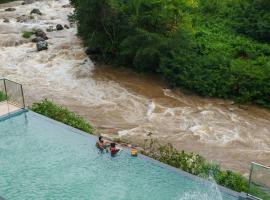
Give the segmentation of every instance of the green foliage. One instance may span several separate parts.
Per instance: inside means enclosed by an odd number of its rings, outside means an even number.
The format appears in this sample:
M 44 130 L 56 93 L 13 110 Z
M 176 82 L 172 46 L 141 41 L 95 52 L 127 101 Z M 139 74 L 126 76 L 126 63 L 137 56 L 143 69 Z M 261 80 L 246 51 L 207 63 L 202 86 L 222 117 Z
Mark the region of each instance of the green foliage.
M 30 38 L 33 34 L 34 33 L 25 31 L 24 33 L 23 31 L 22 37 L 26 38 L 26 39 Z
M 0 4 L 9 2 L 14 1 L 16 0 L 0 0 Z
M 270 42 L 270 1 L 268 0 L 244 0 L 246 1 L 242 1 L 239 7 L 236 17 L 237 24 L 236 28 L 239 33 L 242 33 L 259 40 Z
M 7 98 L 6 94 L 4 92 L 0 91 L 0 102 L 3 101 L 5 101 Z
M 180 87 L 191 90 L 200 95 L 214 97 L 229 98 L 241 103 L 249 102 L 270 108 L 270 44 L 267 43 L 269 35 L 269 0 L 166 0 L 162 1 L 152 0 L 70 0 L 75 9 L 72 19 L 78 22 L 78 32 L 85 44 L 92 51 L 99 54 L 103 61 L 132 68 L 138 71 L 155 73 L 168 82 L 171 86 Z
M 55 120 L 59 121 L 63 123 L 91 134 L 93 134 L 93 132 L 92 128 L 83 118 L 68 110 L 67 109 L 57 105 L 53 103 L 53 102 L 46 99 L 40 102 L 32 104 L 31 110 L 38 113 L 46 116 Z
M 241 192 L 241 191 L 246 192 L 248 191 L 248 180 L 239 174 L 231 171 L 223 171 L 219 165 L 207 163 L 205 159 L 202 156 L 191 153 L 188 153 L 184 151 L 180 152 L 175 149 L 171 144 L 163 145 L 153 144 L 152 142 L 152 147 L 144 154 L 174 167 L 179 168 L 194 175 L 198 175 L 203 178 L 208 178 L 210 174 L 213 177 L 217 183 L 221 185 L 229 188 L 236 191 Z

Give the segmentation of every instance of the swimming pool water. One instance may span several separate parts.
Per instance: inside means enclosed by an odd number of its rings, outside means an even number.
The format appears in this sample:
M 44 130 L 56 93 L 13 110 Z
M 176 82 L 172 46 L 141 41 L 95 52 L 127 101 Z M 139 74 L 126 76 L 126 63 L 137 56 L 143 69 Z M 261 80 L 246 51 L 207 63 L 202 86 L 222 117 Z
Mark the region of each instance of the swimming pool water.
M 0 195 L 8 200 L 30 200 L 28 199 L 41 200 L 47 199 L 56 200 L 107 200 L 111 199 L 122 200 L 196 200 L 202 199 L 217 200 L 236 200 L 236 197 L 224 192 L 219 192 L 218 187 L 213 184 L 208 185 L 187 176 L 184 176 L 152 161 L 138 157 L 137 158 L 131 157 L 127 151 L 121 151 L 118 156 L 112 157 L 107 153 L 102 154 L 95 148 L 95 137 L 84 134 L 76 130 L 29 111 L 0 122 Z

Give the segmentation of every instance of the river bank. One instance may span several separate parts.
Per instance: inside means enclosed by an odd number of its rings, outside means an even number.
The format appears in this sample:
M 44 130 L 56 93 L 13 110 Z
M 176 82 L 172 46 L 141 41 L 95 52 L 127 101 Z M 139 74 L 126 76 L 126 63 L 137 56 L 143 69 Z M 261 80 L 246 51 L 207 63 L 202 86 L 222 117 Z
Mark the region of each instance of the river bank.
M 59 31 L 47 32 L 49 48 L 47 51 L 36 52 L 36 45 L 29 40 L 22 38 L 23 31 L 28 31 L 34 28 L 41 28 L 45 31 L 50 26 L 54 27 L 58 24 L 69 24 L 67 16 L 72 12 L 72 8 L 63 8 L 63 5 L 68 4 L 68 0 L 52 1 L 39 1 L 32 4 L 21 5 L 21 1 L 0 5 L 0 57 L 1 65 L 0 72 L 1 76 L 20 82 L 24 85 L 26 97 L 28 105 L 45 98 L 51 99 L 61 105 L 65 106 L 79 114 L 93 124 L 96 133 L 105 135 L 111 138 L 119 138 L 142 146 L 151 131 L 153 138 L 165 143 L 170 142 L 179 150 L 184 150 L 201 154 L 210 161 L 220 163 L 223 168 L 234 170 L 247 175 L 250 162 L 255 161 L 269 166 L 270 148 L 270 110 L 250 106 L 247 110 L 239 109 L 237 105 L 231 105 L 231 102 L 217 99 L 202 98 L 169 89 L 165 84 L 151 77 L 134 73 L 128 70 L 109 66 L 95 66 L 85 53 L 82 43 L 76 35 L 77 31 L 76 27 Z M 39 8 L 43 15 L 35 17 L 24 22 L 17 22 L 16 18 L 23 15 L 29 15 L 33 8 Z M 15 7 L 17 11 L 5 12 L 4 8 Z M 5 24 L 4 18 L 8 18 L 10 22 Z

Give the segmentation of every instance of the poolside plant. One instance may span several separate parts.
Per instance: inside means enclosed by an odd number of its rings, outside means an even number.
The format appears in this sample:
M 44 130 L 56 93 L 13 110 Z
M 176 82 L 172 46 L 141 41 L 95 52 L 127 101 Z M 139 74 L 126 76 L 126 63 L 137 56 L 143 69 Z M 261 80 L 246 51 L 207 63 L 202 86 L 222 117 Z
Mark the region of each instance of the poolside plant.
M 207 178 L 210 174 L 214 178 L 217 183 L 221 185 L 229 188 L 236 191 L 241 192 L 248 192 L 248 180 L 240 174 L 227 170 L 225 171 L 221 169 L 219 165 L 210 163 L 207 162 L 205 158 L 199 155 L 193 153 L 189 153 L 184 151 L 178 151 L 170 144 L 162 145 L 157 143 L 153 149 L 153 146 L 146 151 L 146 155 L 162 162 L 172 166 L 183 170 L 194 175 L 197 175 L 203 178 Z
M 7 97 L 4 92 L 0 91 L 0 102 L 3 101 L 4 101 L 8 98 Z
M 55 120 L 71 126 L 75 128 L 79 129 L 88 133 L 93 134 L 93 130 L 90 124 L 83 119 L 83 118 L 68 110 L 68 109 L 61 106 L 57 105 L 53 102 L 46 99 L 40 102 L 34 103 L 31 108 L 31 110 L 38 113 L 46 116 Z
M 30 32 L 27 31 L 23 32 L 22 36 L 27 39 L 31 37 L 33 34 L 33 32 Z

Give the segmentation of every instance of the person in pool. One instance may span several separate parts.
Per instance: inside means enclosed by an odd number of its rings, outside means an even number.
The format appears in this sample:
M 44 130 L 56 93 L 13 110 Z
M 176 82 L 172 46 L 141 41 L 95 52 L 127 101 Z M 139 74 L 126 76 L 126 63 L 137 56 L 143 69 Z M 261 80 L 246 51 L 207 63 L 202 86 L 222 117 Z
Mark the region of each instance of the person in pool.
M 114 156 L 121 150 L 117 148 L 115 143 L 111 143 L 110 145 L 110 149 L 109 149 L 112 157 L 113 156 Z
M 103 151 L 105 149 L 109 146 L 111 146 L 107 143 L 109 142 L 104 141 L 102 136 L 99 136 L 97 143 L 96 141 L 96 146 L 99 150 Z

